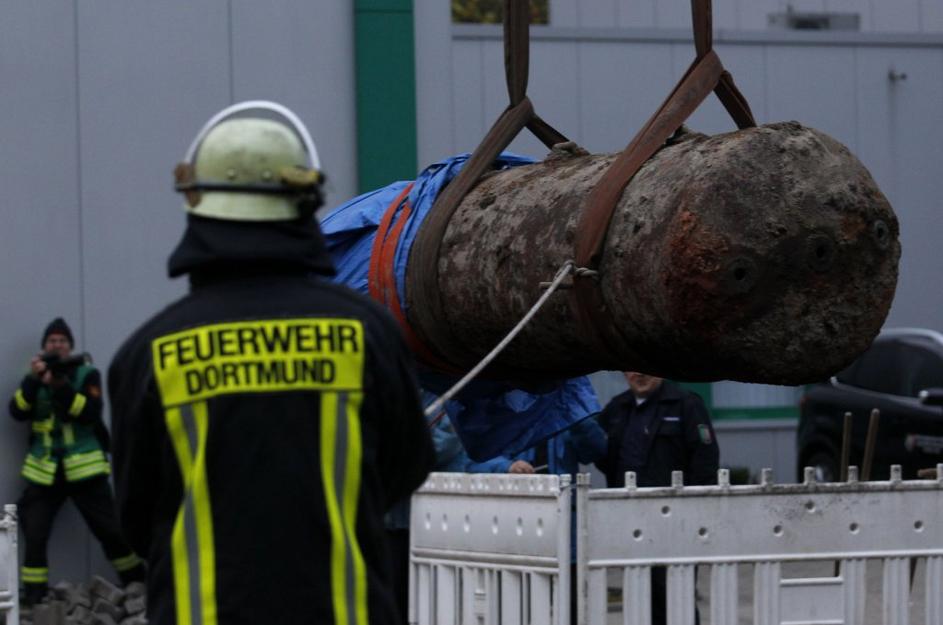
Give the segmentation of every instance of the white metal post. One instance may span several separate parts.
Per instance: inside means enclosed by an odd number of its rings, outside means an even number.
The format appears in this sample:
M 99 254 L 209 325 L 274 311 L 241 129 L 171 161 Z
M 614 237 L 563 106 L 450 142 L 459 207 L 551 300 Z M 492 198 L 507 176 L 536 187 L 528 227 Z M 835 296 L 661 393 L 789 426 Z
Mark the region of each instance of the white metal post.
M 577 583 L 577 623 L 571 625 L 587 625 L 589 621 L 588 587 L 589 583 L 588 574 L 587 548 L 589 539 L 586 528 L 587 521 L 585 512 L 587 508 L 590 483 L 590 474 L 583 473 L 576 476 L 576 517 L 577 529 L 576 533 Z
M 711 621 L 712 625 L 738 625 L 738 594 L 737 565 L 730 563 L 716 564 L 711 567 L 711 599 L 710 603 Z
M 5 624 L 10 625 L 19 625 L 19 619 L 18 538 L 16 506 L 9 504 L 4 506 L 3 513 L 0 517 L 0 564 L 5 560 L 5 565 L 0 571 L 0 614 L 6 613 Z

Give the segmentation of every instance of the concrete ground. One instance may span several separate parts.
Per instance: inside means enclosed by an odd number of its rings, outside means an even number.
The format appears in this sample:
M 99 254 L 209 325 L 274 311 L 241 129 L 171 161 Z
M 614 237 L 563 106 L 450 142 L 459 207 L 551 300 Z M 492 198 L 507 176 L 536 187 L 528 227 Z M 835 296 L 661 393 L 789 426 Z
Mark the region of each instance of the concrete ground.
M 877 559 L 867 562 L 866 584 L 867 594 L 865 610 L 866 621 L 854 625 L 880 625 L 884 622 L 882 605 L 883 569 L 882 562 Z M 739 625 L 753 625 L 753 565 L 741 565 L 738 570 L 739 618 Z M 911 589 L 910 606 L 910 625 L 922 625 L 925 621 L 925 593 L 924 562 L 919 562 L 915 572 Z M 832 576 L 834 564 L 830 562 L 809 562 L 783 564 L 782 578 L 825 577 Z M 708 567 L 700 567 L 698 571 L 697 591 L 701 625 L 710 625 L 711 619 L 709 600 L 710 594 L 710 576 Z M 621 591 L 620 586 L 621 580 L 618 572 L 610 572 L 609 578 L 610 596 L 609 613 L 607 621 L 608 625 L 617 625 L 622 623 Z M 840 596 L 836 596 L 836 601 L 841 601 Z

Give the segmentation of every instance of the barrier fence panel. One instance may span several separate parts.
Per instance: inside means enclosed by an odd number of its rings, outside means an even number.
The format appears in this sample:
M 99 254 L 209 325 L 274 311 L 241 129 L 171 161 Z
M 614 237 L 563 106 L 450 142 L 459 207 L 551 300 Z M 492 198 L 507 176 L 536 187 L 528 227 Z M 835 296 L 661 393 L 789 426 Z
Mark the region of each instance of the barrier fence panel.
M 19 621 L 18 587 L 18 561 L 17 538 L 16 505 L 5 505 L 0 520 L 0 615 L 4 620 L 0 621 L 8 625 L 18 625 Z
M 760 485 L 731 486 L 726 469 L 719 472 L 717 486 L 683 486 L 680 471 L 674 474 L 672 488 L 635 488 L 633 474 L 627 474 L 625 489 L 589 490 L 588 474 L 577 476 L 577 533 L 579 622 L 591 625 L 607 623 L 607 582 L 611 573 L 621 571 L 622 621 L 625 625 L 651 625 L 651 574 L 653 567 L 666 567 L 667 625 L 695 625 L 695 568 L 710 573 L 709 615 L 711 625 L 738 625 L 738 566 L 753 566 L 753 624 L 758 625 L 857 625 L 877 621 L 877 615 L 866 615 L 866 560 L 880 560 L 883 566 L 882 617 L 884 625 L 908 625 L 913 571 L 917 561 L 924 563 L 925 624 L 943 625 L 943 465 L 938 466 L 936 480 L 901 481 L 900 467 L 893 467 L 889 482 L 857 482 L 857 470 L 851 466 L 847 483 L 816 483 L 810 468 L 806 470 L 804 484 L 773 484 L 769 470 L 764 470 Z M 835 562 L 835 574 L 795 579 L 783 578 L 784 564 L 811 561 Z
M 572 514 L 570 480 L 568 476 L 539 476 L 436 473 L 412 497 L 410 541 L 411 557 L 409 623 L 421 625 L 503 625 L 546 624 L 565 625 L 570 619 L 571 518 Z

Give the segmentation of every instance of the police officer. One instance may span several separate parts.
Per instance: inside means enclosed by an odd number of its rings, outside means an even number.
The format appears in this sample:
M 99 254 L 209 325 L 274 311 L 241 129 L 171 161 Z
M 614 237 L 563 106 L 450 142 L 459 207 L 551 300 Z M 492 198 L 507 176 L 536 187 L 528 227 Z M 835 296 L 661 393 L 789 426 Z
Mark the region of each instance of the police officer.
M 59 316 L 46 326 L 40 343 L 43 351 L 30 360 L 30 373 L 25 376 L 9 404 L 10 415 L 17 420 L 31 422 L 30 446 L 22 468 L 22 475 L 29 483 L 18 502 L 18 509 L 25 540 L 25 555 L 21 575 L 24 585 L 24 604 L 31 605 L 41 600 L 48 589 L 47 544 L 57 512 L 67 498 L 71 498 L 96 537 L 124 583 L 144 579 L 143 562 L 131 550 L 122 537 L 114 510 L 114 501 L 108 479 L 110 468 L 105 454 L 108 447 L 108 434 L 102 421 L 101 374 L 82 357 L 72 357 L 74 341 L 70 326 Z
M 700 396 L 661 378 L 637 372 L 624 372 L 630 389 L 611 400 L 599 415 L 599 423 L 608 434 L 608 449 L 605 459 L 596 463 L 605 474 L 608 487 L 623 487 L 625 471 L 635 471 L 639 487 L 670 486 L 672 470 L 684 471 L 685 485 L 715 484 L 719 461 L 719 450 L 708 413 Z M 665 624 L 665 568 L 655 566 L 652 571 L 652 624 L 657 625 Z
M 434 458 L 408 353 L 393 320 L 373 302 L 321 277 L 335 273 L 313 213 L 321 203 L 321 174 L 316 150 L 304 126 L 292 112 L 276 103 L 256 101 L 234 105 L 214 116 L 197 136 L 177 172 L 177 189 L 186 194 L 187 229 L 169 261 L 169 276 L 190 275 L 190 293 L 155 316 L 127 339 L 108 370 L 115 439 L 115 476 L 120 518 L 130 541 L 149 560 L 148 622 L 158 625 L 193 623 L 291 623 L 382 624 L 397 622 L 382 515 L 391 503 L 411 493 L 426 477 Z

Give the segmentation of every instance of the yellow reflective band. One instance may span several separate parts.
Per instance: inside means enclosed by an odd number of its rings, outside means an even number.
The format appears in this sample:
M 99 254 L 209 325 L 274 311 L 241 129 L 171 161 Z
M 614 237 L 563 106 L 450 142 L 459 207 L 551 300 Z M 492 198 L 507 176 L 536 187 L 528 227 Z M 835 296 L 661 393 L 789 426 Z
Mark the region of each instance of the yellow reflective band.
M 67 481 L 75 481 L 89 477 L 102 474 L 110 474 L 110 466 L 104 454 L 100 449 L 85 453 L 70 455 L 63 459 L 64 468 Z
M 208 432 L 208 407 L 206 402 L 199 402 L 193 405 L 194 417 L 197 425 L 198 447 L 193 478 L 193 491 L 199 549 L 200 575 L 200 591 L 202 602 L 202 625 L 217 625 L 217 612 L 215 592 L 215 550 L 210 497 L 206 465 L 206 452 Z
M 48 567 L 31 567 L 23 566 L 21 569 L 21 576 L 24 582 L 31 583 L 44 583 L 48 581 Z
M 177 623 L 184 624 L 191 622 L 190 590 L 190 576 L 187 549 L 184 514 L 185 502 L 181 506 L 176 517 L 171 538 Z M 172 444 L 180 467 L 185 500 L 191 483 L 192 454 L 180 411 L 177 407 L 166 410 L 165 417 Z
M 28 454 L 25 459 L 22 471 L 22 475 L 32 481 L 44 485 L 49 485 L 53 483 L 57 467 L 57 462 L 49 458 L 37 458 Z
M 110 466 L 106 463 L 100 463 L 88 467 L 70 470 L 66 468 L 66 480 L 72 482 L 98 475 L 106 475 L 110 474 Z
M 21 388 L 14 393 L 14 401 L 17 408 L 22 411 L 27 411 L 31 409 L 32 405 L 26 400 Z
M 129 555 L 111 560 L 111 562 L 115 569 L 120 572 L 125 572 L 134 568 L 142 564 L 142 560 L 133 552 L 129 554 Z
M 321 465 L 326 508 L 332 537 L 331 566 L 332 601 L 336 625 L 347 625 L 352 622 L 358 625 L 368 625 L 366 568 L 356 535 L 356 518 L 360 488 L 362 447 L 359 412 L 362 397 L 361 393 L 351 393 L 345 397 L 343 414 L 339 414 L 340 406 L 339 395 L 334 393 L 323 393 L 321 399 Z M 342 466 L 344 473 L 339 502 L 337 484 L 337 452 L 344 453 Z M 348 603 L 350 576 L 353 583 L 353 606 Z M 348 549 L 353 571 L 347 571 Z M 338 449 L 339 439 L 347 443 L 344 448 Z M 347 429 L 343 437 L 339 436 L 340 427 Z
M 333 393 L 323 393 L 321 397 L 320 415 L 321 421 L 321 448 L 322 474 L 327 514 L 331 531 L 331 574 L 332 600 L 336 625 L 348 625 L 349 621 L 347 608 L 346 567 L 344 536 L 344 525 L 342 520 L 335 487 L 335 449 L 337 430 L 337 396 Z
M 68 410 L 68 414 L 74 417 L 79 416 L 87 403 L 87 399 L 84 395 L 80 393 L 76 393 L 72 402 Z
M 206 466 L 206 442 L 208 434 L 208 408 L 206 402 L 199 402 L 191 406 L 196 430 L 196 452 L 194 456 L 181 408 L 169 408 L 164 415 L 181 472 L 184 499 L 176 518 L 171 538 L 177 618 L 178 623 L 193 623 L 191 585 L 195 579 L 199 585 L 198 607 L 202 625 L 217 625 L 217 610 L 215 592 L 215 556 L 212 515 Z M 196 546 L 188 544 L 187 525 L 187 501 L 192 503 L 193 513 L 196 529 Z M 192 570 L 190 554 L 194 546 L 199 564 L 198 570 Z
M 361 393 L 350 393 L 346 403 L 346 416 L 348 424 L 348 444 L 343 503 L 345 526 L 348 541 L 353 557 L 354 576 L 355 586 L 354 593 L 357 625 L 368 625 L 367 614 L 367 594 L 366 567 L 356 534 L 356 522 L 361 481 L 362 440 L 361 435 L 359 410 L 362 398 Z
M 224 323 L 198 327 L 157 338 L 152 344 L 153 367 L 164 406 L 169 407 L 233 393 L 257 393 L 308 390 L 361 391 L 364 357 L 364 332 L 362 322 L 353 319 L 296 318 Z
M 74 433 L 74 429 L 71 424 L 64 424 L 62 427 L 63 435 L 63 439 L 66 446 L 70 446 L 74 445 L 75 441 Z
M 54 429 L 55 421 L 53 416 L 49 418 L 41 421 L 33 421 L 32 426 L 32 431 L 38 433 L 46 433 L 50 432 Z
M 21 472 L 22 476 L 30 481 L 40 485 L 46 485 L 44 486 L 52 485 L 54 481 L 54 474 L 48 474 L 29 466 L 24 466 Z
M 76 468 L 90 464 L 94 462 L 107 462 L 103 451 L 99 450 L 93 450 L 93 451 L 69 455 L 63 459 L 64 466 L 67 468 Z

